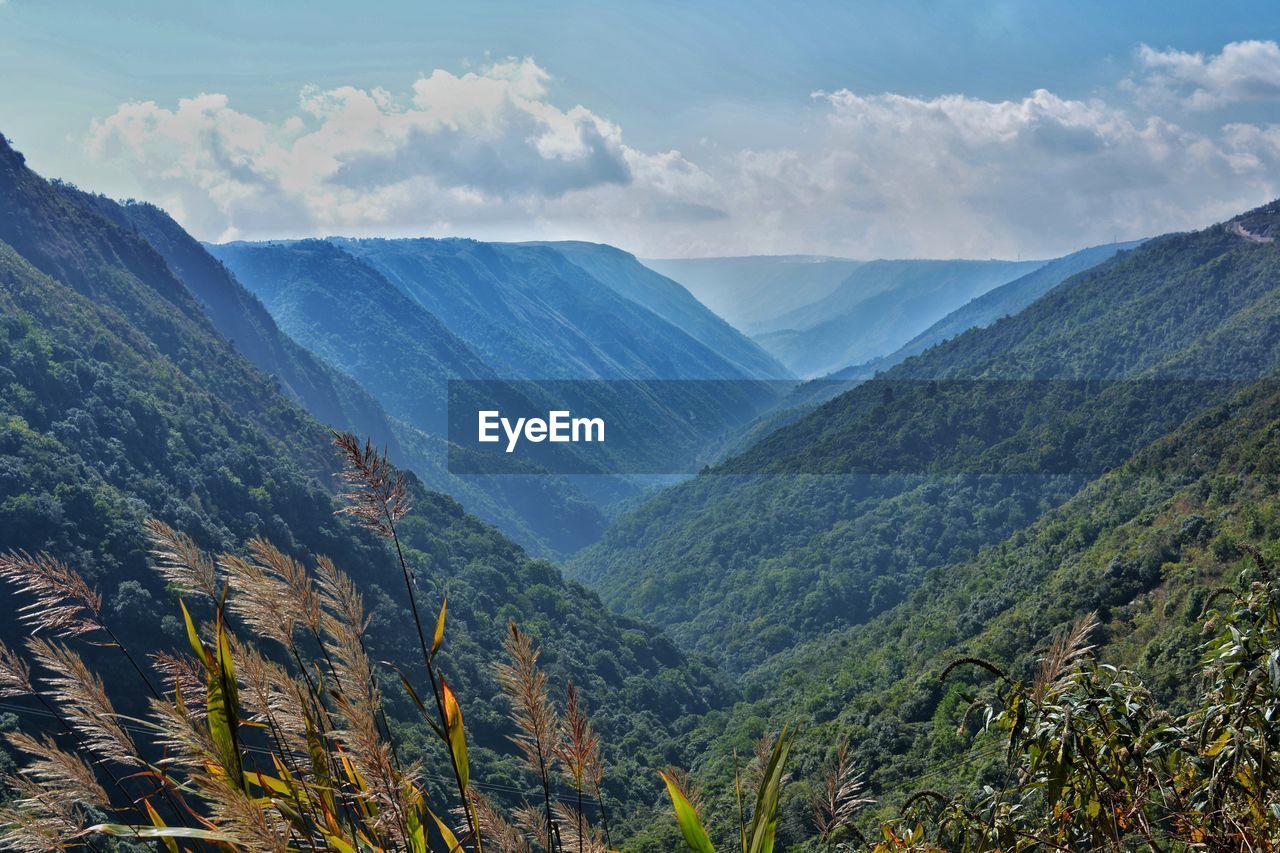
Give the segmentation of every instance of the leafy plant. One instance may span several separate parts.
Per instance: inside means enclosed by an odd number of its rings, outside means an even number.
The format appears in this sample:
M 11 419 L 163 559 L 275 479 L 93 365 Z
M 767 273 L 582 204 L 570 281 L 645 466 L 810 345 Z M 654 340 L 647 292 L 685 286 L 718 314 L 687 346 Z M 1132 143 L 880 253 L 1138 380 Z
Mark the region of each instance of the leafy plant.
M 549 700 L 532 639 L 512 623 L 508 648 L 512 661 L 498 674 L 512 701 L 520 746 L 539 776 L 544 796 L 541 810 L 519 809 L 512 824 L 481 795 L 473 783 L 461 702 L 437 666 L 446 635 L 447 607 L 443 600 L 430 636 L 412 609 L 434 707 L 427 706 L 405 673 L 398 673 L 406 695 L 439 737 L 456 785 L 450 814 L 447 795 L 426 786 L 427 764 L 404 757 L 386 710 L 379 667 L 370 659 L 363 636 L 368 623 L 360 591 L 349 577 L 323 556 L 310 569 L 261 538 L 249 541 L 245 554 L 206 555 L 185 535 L 154 519 L 147 523 L 156 569 L 179 598 L 189 652 L 155 655 L 146 668 L 110 628 L 97 593 L 72 569 L 50 556 L 15 553 L 0 557 L 0 575 L 32 599 L 21 612 L 31 630 L 26 649 L 36 663 L 0 644 L 0 697 L 32 696 L 62 728 L 55 736 L 11 732 L 9 743 L 30 760 L 7 780 L 14 796 L 0 808 L 0 846 L 20 851 L 93 847 L 106 838 L 155 839 L 171 851 L 212 845 L 225 850 L 452 851 L 605 851 L 608 845 L 583 813 L 583 790 L 590 786 L 599 800 L 602 765 L 598 740 L 572 686 L 563 720 Z M 401 550 L 397 525 L 411 510 L 402 478 L 372 446 L 341 434 L 334 439 L 346 463 L 346 514 L 390 541 L 397 552 L 411 603 L 415 581 Z M 126 656 L 151 696 L 146 718 L 128 717 L 115 710 L 102 681 L 67 640 L 106 647 Z M 553 797 L 549 775 L 562 764 L 578 794 L 573 807 Z
M 782 788 L 785 783 L 784 764 L 793 742 L 794 733 L 784 726 L 762 767 L 756 791 L 756 803 L 748 826 L 743 809 L 741 785 L 737 787 L 739 810 L 742 853 L 771 853 L 774 847 L 778 810 Z M 715 849 L 703 824 L 686 779 L 678 772 L 661 772 L 684 840 L 693 853 L 714 853 Z
M 1090 613 L 1050 645 L 1030 683 L 1017 680 L 991 662 L 978 658 L 958 659 L 942 673 L 944 679 L 961 666 L 977 666 L 995 675 L 999 687 L 997 700 L 972 706 L 984 715 L 983 731 L 1002 740 L 1008 764 L 1007 785 L 986 788 L 971 800 L 953 800 L 925 791 L 909 800 L 901 822 L 885 826 L 877 851 L 932 849 L 924 844 L 957 851 L 1020 850 L 1107 850 L 1152 849 L 1271 850 L 1280 844 L 1280 669 L 1280 589 L 1269 561 L 1255 547 L 1244 545 L 1253 565 L 1242 574 L 1240 588 L 1217 591 L 1230 605 L 1206 614 L 1202 687 L 1191 709 L 1178 715 L 1160 705 L 1135 673 L 1094 661 L 1090 638 L 1099 625 Z

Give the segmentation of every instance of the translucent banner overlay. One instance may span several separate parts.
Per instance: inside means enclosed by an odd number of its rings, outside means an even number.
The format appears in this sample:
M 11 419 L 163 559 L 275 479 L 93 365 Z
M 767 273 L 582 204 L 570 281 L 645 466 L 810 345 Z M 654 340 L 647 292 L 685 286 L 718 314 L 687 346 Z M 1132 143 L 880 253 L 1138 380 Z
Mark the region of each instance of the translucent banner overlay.
M 456 474 L 528 475 L 533 474 L 674 475 L 699 473 L 754 474 L 1098 475 L 1192 417 L 1252 386 L 1249 395 L 1276 390 L 1274 384 L 1240 380 L 875 380 L 858 383 L 718 380 L 518 380 L 450 381 L 448 399 L 449 469 Z

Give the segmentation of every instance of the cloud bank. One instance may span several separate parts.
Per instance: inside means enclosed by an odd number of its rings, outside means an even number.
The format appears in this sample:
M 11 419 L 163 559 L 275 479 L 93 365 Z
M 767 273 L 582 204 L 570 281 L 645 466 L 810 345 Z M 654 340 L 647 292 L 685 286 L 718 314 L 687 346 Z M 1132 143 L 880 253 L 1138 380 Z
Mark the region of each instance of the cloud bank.
M 798 106 L 789 144 L 766 149 L 710 149 L 694 159 L 677 150 L 642 151 L 625 143 L 622 127 L 584 106 L 557 106 L 552 77 L 531 59 L 508 60 L 462 76 L 438 69 L 399 92 L 350 88 L 303 91 L 292 115 L 271 123 L 240 111 L 222 94 L 200 94 L 168 107 L 152 102 L 126 104 L 92 124 L 86 144 L 91 157 L 128 171 L 143 196 L 163 206 L 202 238 L 218 240 L 329 234 L 461 234 L 493 239 L 575 238 L 608 241 L 648 256 L 800 252 L 859 256 L 975 256 L 1057 254 L 1085 245 L 1207 224 L 1280 194 L 1280 125 L 1223 120 L 1206 124 L 1205 113 L 1239 103 L 1280 99 L 1280 49 L 1275 42 L 1238 42 L 1211 56 L 1140 47 L 1132 77 L 1118 83 L 1112 97 L 1076 100 L 1038 89 L 1017 100 L 989 101 L 962 95 L 927 98 L 844 89 L 815 93 Z

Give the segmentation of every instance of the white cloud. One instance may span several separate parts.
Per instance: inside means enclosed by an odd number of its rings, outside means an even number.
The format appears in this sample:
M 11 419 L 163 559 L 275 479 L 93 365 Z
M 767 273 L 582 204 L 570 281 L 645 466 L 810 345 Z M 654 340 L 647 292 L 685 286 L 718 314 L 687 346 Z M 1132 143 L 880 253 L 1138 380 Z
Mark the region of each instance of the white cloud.
M 326 234 L 461 234 L 492 239 L 580 238 L 611 242 L 645 255 L 817 252 L 855 256 L 1048 256 L 1091 244 L 1205 225 L 1280 195 L 1280 127 L 1230 122 L 1215 130 L 1191 129 L 1133 103 L 1069 99 L 1041 89 L 1017 100 L 989 101 L 961 95 L 928 98 L 840 91 L 815 93 L 774 136 L 787 142 L 760 150 L 702 145 L 696 162 L 678 151 L 642 151 L 625 143 L 620 126 L 583 105 L 564 109 L 552 102 L 553 81 L 544 69 L 527 59 L 511 60 L 460 76 L 439 69 L 415 81 L 407 92 L 345 88 L 303 91 L 296 113 L 270 123 L 238 111 L 223 95 L 203 94 L 168 108 L 150 102 L 125 105 L 91 126 L 90 154 L 129 170 L 144 196 L 166 207 L 201 237 L 219 239 Z M 1244 57 L 1265 54 L 1241 42 L 1208 59 L 1189 54 L 1140 59 L 1148 88 L 1158 76 L 1181 79 L 1185 97 L 1217 98 L 1262 92 L 1260 83 L 1243 83 Z
M 993 102 L 958 95 L 929 99 L 892 95 L 865 96 L 842 90 L 814 95 L 827 107 L 825 130 L 814 152 L 746 152 L 740 156 L 744 205 L 758 204 L 792 232 L 802 229 L 824 245 L 853 244 L 864 254 L 973 255 L 1056 252 L 1087 244 L 1204 224 L 1249 206 L 1276 192 L 1277 151 L 1262 132 L 1251 136 L 1244 127 L 1213 140 L 1156 117 L 1136 118 L 1100 101 L 1067 100 L 1041 89 L 1020 100 Z
M 1182 99 L 1192 109 L 1211 109 L 1238 102 L 1280 99 L 1280 46 L 1274 41 L 1253 40 L 1228 43 L 1217 56 L 1185 52 L 1173 49 L 1159 50 L 1143 44 L 1137 52 L 1143 74 L 1129 82 L 1130 87 L 1150 97 Z
M 525 219 L 569 193 L 616 185 L 661 198 L 697 173 L 676 151 L 647 156 L 623 145 L 620 128 L 580 105 L 564 111 L 545 100 L 548 74 L 530 60 L 509 61 L 460 76 L 439 69 L 415 82 L 409 95 L 401 99 L 382 89 L 305 90 L 297 113 L 275 126 L 235 110 L 224 95 L 206 94 L 180 100 L 173 110 L 151 102 L 127 104 L 92 125 L 87 144 L 93 158 L 125 165 L 152 195 L 202 235 L 219 238 L 319 231 L 416 231 L 488 219 Z

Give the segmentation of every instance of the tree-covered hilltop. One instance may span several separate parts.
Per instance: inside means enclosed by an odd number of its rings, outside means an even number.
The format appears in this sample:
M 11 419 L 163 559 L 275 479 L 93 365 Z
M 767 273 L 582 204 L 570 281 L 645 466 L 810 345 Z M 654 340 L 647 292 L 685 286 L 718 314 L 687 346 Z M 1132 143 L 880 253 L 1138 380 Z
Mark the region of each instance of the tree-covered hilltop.
M 1011 803 L 1025 801 L 1028 830 L 1048 834 L 1067 827 L 1038 812 L 1043 803 L 1028 780 L 1011 774 L 1008 763 L 1024 761 L 1001 734 L 982 734 L 982 711 L 965 713 L 970 704 L 1008 698 L 1005 684 L 978 665 L 945 671 L 953 661 L 980 659 L 1031 686 L 1051 640 L 1091 612 L 1099 619 L 1088 640 L 1103 664 L 1134 669 L 1165 720 L 1198 708 L 1205 630 L 1203 619 L 1210 606 L 1229 606 L 1258 579 L 1254 547 L 1267 563 L 1280 558 L 1280 383 L 1265 378 L 1160 439 L 1024 530 L 968 560 L 935 568 L 900 603 L 866 623 L 826 634 L 775 656 L 753 671 L 742 686 L 749 700 L 708 716 L 701 727 L 712 742 L 695 768 L 713 815 L 732 815 L 734 751 L 747 754 L 757 736 L 786 721 L 805 727 L 791 764 L 795 777 L 784 804 L 779 836 L 791 848 L 815 835 L 809 799 L 822 785 L 822 767 L 835 743 L 848 739 L 851 765 L 863 776 L 862 795 L 876 802 L 863 808 L 856 824 L 870 841 L 881 841 L 880 822 L 898 818 L 911 794 L 926 788 L 976 809 L 997 790 Z M 1160 718 L 1133 717 L 1150 739 L 1159 736 Z M 909 815 L 906 828 L 939 808 L 931 794 L 926 807 Z M 1267 649 L 1254 649 L 1254 667 L 1265 671 Z M 1215 736 L 1195 749 L 1212 758 Z M 1086 749 L 1087 721 L 1081 720 L 1080 749 Z M 1115 849 L 1145 849 L 1140 838 Z M 1249 730 L 1274 744 L 1275 732 Z M 1073 774 L 1091 773 L 1083 757 Z M 1136 819 L 1118 833 L 1138 830 Z
M 775 652 L 836 627 L 862 622 L 911 595 L 931 568 L 972 558 L 981 547 L 1001 541 L 1071 495 L 1091 476 L 1117 464 L 1194 413 L 1225 398 L 1236 380 L 1249 380 L 1280 366 L 1280 298 L 1274 286 L 1280 263 L 1276 247 L 1241 238 L 1223 224 L 1200 232 L 1160 238 L 1070 279 L 1018 314 L 939 345 L 824 405 L 711 472 L 660 494 L 618 520 L 601 542 L 575 558 L 571 568 L 623 612 L 667 626 L 678 640 L 746 670 L 762 662 L 761 649 Z
M 157 516 L 210 550 L 233 550 L 253 536 L 265 536 L 295 557 L 327 556 L 357 579 L 372 615 L 371 654 L 398 662 L 415 649 L 399 567 L 387 543 L 335 516 L 333 475 L 339 467 L 327 429 L 287 398 L 215 329 L 181 281 L 141 236 L 104 218 L 79 195 L 61 192 L 28 170 L 19 154 L 3 144 L 0 148 L 0 510 L 0 551 L 48 552 L 82 573 L 104 594 L 104 608 L 129 642 L 144 651 L 185 647 L 181 620 L 148 564 L 143 518 Z M 485 700 L 467 717 L 479 745 L 511 755 L 503 707 L 489 701 L 500 692 L 493 676 L 508 619 L 516 618 L 543 643 L 543 661 L 558 692 L 570 677 L 583 688 L 600 729 L 618 746 L 604 790 L 624 811 L 659 794 L 646 767 L 661 766 L 687 753 L 677 735 L 700 713 L 731 698 L 719 676 L 679 651 L 653 627 L 610 615 L 592 592 L 564 579 L 554 565 L 536 560 L 445 495 L 426 490 L 410 475 L 414 512 L 402 521 L 406 558 L 417 575 L 419 608 L 433 613 L 448 593 L 454 649 L 446 670 L 457 695 Z M 494 780 L 524 791 L 529 781 L 507 760 L 483 749 L 478 759 Z M 20 645 L 25 631 L 14 615 L 21 601 L 8 596 L 0 638 Z M 135 708 L 142 695 L 118 696 L 123 707 Z M 409 717 L 408 699 L 399 698 L 396 711 Z

